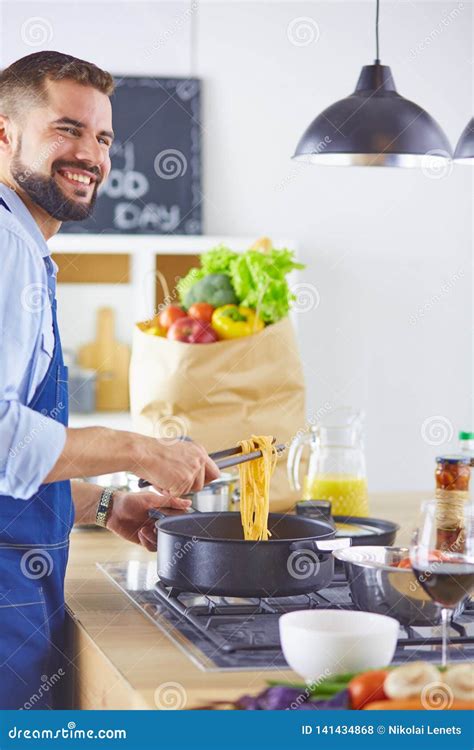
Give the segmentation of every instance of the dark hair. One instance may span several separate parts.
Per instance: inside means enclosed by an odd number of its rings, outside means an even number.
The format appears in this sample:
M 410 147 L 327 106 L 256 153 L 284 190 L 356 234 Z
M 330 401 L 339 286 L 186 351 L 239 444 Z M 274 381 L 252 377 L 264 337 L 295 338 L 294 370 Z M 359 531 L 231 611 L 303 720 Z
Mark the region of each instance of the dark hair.
M 14 62 L 0 73 L 0 113 L 11 116 L 19 113 L 25 104 L 29 104 L 33 101 L 47 97 L 46 81 L 73 80 L 80 84 L 93 87 L 107 96 L 111 96 L 114 90 L 114 81 L 111 74 L 101 69 L 94 64 L 57 51 L 41 51 L 26 56 Z

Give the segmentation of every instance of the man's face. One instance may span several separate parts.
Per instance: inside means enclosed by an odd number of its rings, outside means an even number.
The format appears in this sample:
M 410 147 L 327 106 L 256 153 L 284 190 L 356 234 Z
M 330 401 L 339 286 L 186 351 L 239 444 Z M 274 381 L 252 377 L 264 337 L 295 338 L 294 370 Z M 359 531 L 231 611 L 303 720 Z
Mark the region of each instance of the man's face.
M 100 183 L 104 182 L 111 170 L 109 151 L 113 139 L 111 106 L 109 98 L 92 87 L 79 84 L 73 81 L 59 81 L 46 81 L 47 102 L 31 109 L 26 113 L 19 129 L 17 145 L 11 161 L 11 174 L 19 189 L 27 194 L 29 198 L 51 216 L 59 221 L 82 220 L 91 215 Z

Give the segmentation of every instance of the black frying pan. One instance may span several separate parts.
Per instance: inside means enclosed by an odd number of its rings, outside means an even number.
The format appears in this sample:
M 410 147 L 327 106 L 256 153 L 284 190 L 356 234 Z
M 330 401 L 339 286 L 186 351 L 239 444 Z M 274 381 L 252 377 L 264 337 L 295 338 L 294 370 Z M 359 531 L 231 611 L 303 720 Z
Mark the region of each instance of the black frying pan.
M 244 540 L 240 515 L 234 512 L 218 513 L 183 513 L 171 516 L 157 510 L 151 510 L 150 515 L 157 519 L 158 573 L 161 581 L 174 589 L 212 595 L 243 597 L 280 597 L 316 591 L 328 585 L 333 577 L 334 567 L 333 549 L 349 546 L 350 540 L 335 539 L 335 530 L 332 522 L 274 513 L 269 513 L 269 529 L 272 535 L 269 541 L 256 542 Z
M 336 536 L 349 537 L 353 546 L 371 546 L 375 545 L 392 546 L 395 542 L 396 535 L 400 526 L 394 522 L 370 517 L 362 517 L 335 515 L 331 516 L 331 502 L 323 500 L 310 500 L 296 502 L 296 512 L 298 516 L 308 518 L 329 520 L 336 525 Z

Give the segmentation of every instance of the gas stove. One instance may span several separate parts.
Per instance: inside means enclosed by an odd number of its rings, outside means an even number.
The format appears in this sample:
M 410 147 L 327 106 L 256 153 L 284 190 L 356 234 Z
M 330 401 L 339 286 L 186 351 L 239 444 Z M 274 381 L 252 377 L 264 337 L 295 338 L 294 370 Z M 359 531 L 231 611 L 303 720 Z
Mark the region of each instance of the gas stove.
M 205 671 L 279 670 L 288 668 L 280 648 L 278 621 L 280 615 L 293 610 L 314 608 L 353 609 L 349 588 L 343 573 L 337 573 L 329 587 L 317 592 L 292 597 L 249 599 L 209 596 L 174 591 L 158 580 L 155 562 L 131 561 L 127 563 L 107 563 L 98 566 L 110 580 L 126 594 L 138 608 L 188 656 L 196 666 Z M 397 649 L 392 663 L 398 664 L 417 659 L 440 662 L 441 633 L 438 627 L 425 626 L 407 627 L 401 626 Z M 474 603 L 471 599 L 462 614 L 451 623 L 450 642 L 450 661 L 474 661 Z

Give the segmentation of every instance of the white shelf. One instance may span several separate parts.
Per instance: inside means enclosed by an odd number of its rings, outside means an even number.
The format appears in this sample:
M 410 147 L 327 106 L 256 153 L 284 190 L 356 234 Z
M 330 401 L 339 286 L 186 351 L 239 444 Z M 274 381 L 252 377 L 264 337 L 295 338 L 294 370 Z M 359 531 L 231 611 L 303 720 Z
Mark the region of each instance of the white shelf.
M 161 255 L 198 255 L 211 249 L 219 244 L 223 244 L 238 252 L 246 251 L 258 238 L 253 236 L 165 235 L 110 234 L 57 234 L 48 243 L 52 252 L 63 253 L 89 254 L 93 253 L 130 254 L 130 263 L 131 285 L 133 294 L 130 315 L 133 322 L 148 319 L 156 312 L 155 299 L 157 259 Z M 296 243 L 284 238 L 272 237 L 275 247 L 292 249 L 297 257 Z
M 48 244 L 52 251 L 58 253 L 109 253 L 114 254 L 121 253 L 130 254 L 147 252 L 154 255 L 167 254 L 182 255 L 199 254 L 211 249 L 219 244 L 223 244 L 238 252 L 248 249 L 257 240 L 255 236 L 249 237 L 239 236 L 233 237 L 201 235 L 149 235 L 127 234 L 85 234 L 58 234 L 49 240 Z M 295 250 L 294 243 L 285 239 L 274 239 L 275 247 L 289 247 Z

